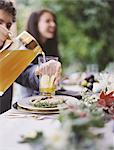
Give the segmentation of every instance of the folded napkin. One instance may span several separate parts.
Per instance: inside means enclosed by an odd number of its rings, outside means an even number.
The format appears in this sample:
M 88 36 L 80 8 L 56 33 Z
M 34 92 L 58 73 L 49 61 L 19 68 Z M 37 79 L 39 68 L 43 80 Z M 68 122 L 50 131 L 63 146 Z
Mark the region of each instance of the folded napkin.
M 71 91 L 69 90 L 61 89 L 55 92 L 57 93 L 54 94 L 58 95 L 61 95 L 72 96 L 78 99 L 81 99 L 82 97 L 80 93 L 80 92 Z

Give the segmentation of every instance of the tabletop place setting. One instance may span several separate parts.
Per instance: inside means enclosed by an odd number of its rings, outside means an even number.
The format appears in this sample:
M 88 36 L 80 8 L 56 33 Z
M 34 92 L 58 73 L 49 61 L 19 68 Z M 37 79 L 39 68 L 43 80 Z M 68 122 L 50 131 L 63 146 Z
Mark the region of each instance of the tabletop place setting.
M 45 9 L 31 13 L 30 17 L 25 30 L 21 30 L 22 23 L 25 23 L 22 16 L 18 27 L 20 31 L 15 31 L 15 34 L 20 33 L 15 37 L 12 29 L 10 30 L 12 23 L 16 21 L 16 0 L 0 0 L 0 150 L 114 150 L 114 63 L 113 63 L 104 69 L 101 69 L 103 62 L 107 63 L 107 59 L 102 54 L 102 49 L 107 50 L 109 44 L 112 51 L 114 44 L 111 45 L 112 39 L 105 35 L 104 23 L 107 28 L 104 20 L 111 17 L 106 12 L 111 10 L 108 3 L 113 6 L 111 2 L 93 1 L 92 2 L 83 0 L 75 2 L 67 1 L 61 3 L 60 5 L 56 6 L 59 1 L 55 2 L 45 1 L 37 1 L 38 7 L 42 7 L 45 3 L 54 9 L 59 17 L 59 23 L 57 23 L 55 15 L 51 10 Z M 32 1 L 21 1 L 17 0 L 18 5 L 22 4 L 26 5 L 27 12 L 23 10 L 22 14 L 26 14 L 28 19 L 28 12 L 34 10 L 31 6 L 37 2 Z M 63 50 L 59 54 L 58 47 L 58 40 L 56 35 L 61 35 L 59 48 Z M 106 19 L 100 20 L 100 16 L 103 12 L 99 13 L 101 6 Z M 101 40 L 98 35 L 101 33 L 100 24 L 94 20 L 101 21 L 102 28 Z M 57 30 L 57 24 L 61 23 L 64 27 Z M 106 30 L 106 33 L 111 34 L 113 30 Z M 73 24 L 78 18 L 80 23 Z M 20 89 L 15 87 L 16 84 L 20 85 Z M 75 21 L 70 22 L 69 18 Z M 106 53 L 107 57 L 112 57 Z M 108 10 L 104 12 L 104 8 Z M 98 39 L 100 43 L 96 43 Z M 99 59 L 103 56 L 103 60 Z M 108 22 L 113 19 L 108 19 Z M 92 8 L 94 4 L 95 9 Z M 79 5 L 73 5 L 77 3 Z M 57 34 L 57 31 L 61 32 Z M 87 7 L 85 11 L 85 6 Z
M 58 61 L 58 58 L 53 56 L 45 56 L 43 52 L 42 53 L 43 55 L 38 57 L 39 68 L 42 67 L 42 73 L 39 73 L 39 95 L 32 96 L 18 99 L 15 103 L 12 104 L 12 109 L 2 115 L 1 114 L 1 119 L 5 119 L 12 124 L 11 122 L 14 121 L 20 124 L 25 121 L 24 132 L 20 130 L 20 132 L 16 134 L 18 140 L 16 141 L 15 145 L 17 144 L 22 149 L 27 147 L 22 144 L 28 144 L 32 150 L 41 148 L 42 150 L 47 149 L 54 149 L 55 147 L 53 143 L 56 136 L 60 139 L 63 144 L 57 143 L 61 145 L 57 150 L 60 148 L 64 149 L 64 146 L 73 149 L 78 148 L 82 150 L 86 150 L 88 146 L 88 150 L 92 148 L 92 147 L 96 149 L 102 144 L 104 149 L 109 147 L 113 147 L 113 133 L 112 129 L 114 116 L 114 94 L 112 81 L 113 75 L 106 73 L 99 73 L 95 74 L 91 73 L 75 73 L 71 75 L 64 78 L 63 79 L 60 84 L 55 84 L 56 74 L 56 68 L 54 65 L 54 60 Z M 49 64 L 51 59 L 53 62 L 53 68 L 51 71 L 48 67 L 46 68 L 44 67 L 46 62 Z M 103 145 L 102 143 L 107 140 L 108 133 L 111 137 L 111 140 L 107 143 Z M 9 85 L 9 80 L 6 84 L 7 89 Z M 29 127 L 28 126 L 25 133 L 25 130 L 28 121 Z M 50 126 L 49 131 L 47 130 L 47 126 Z M 52 129 L 51 127 L 54 123 L 54 128 Z M 34 124 L 34 129 L 32 124 Z M 66 140 L 66 142 L 62 141 Z M 71 138 L 71 140 L 68 139 Z

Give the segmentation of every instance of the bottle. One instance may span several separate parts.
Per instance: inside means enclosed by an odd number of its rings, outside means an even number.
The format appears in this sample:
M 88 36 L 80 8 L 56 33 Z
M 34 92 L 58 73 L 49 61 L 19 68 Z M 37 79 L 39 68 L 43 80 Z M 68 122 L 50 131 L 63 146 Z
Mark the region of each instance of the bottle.
M 14 39 L 14 37 L 11 42 L 8 46 L 6 46 L 4 50 L 0 51 L 0 96 L 2 96 L 2 95 L 11 85 L 22 72 L 34 59 L 38 54 L 43 54 L 42 48 L 40 46 L 34 38 L 28 32 L 24 31 L 19 35 Z

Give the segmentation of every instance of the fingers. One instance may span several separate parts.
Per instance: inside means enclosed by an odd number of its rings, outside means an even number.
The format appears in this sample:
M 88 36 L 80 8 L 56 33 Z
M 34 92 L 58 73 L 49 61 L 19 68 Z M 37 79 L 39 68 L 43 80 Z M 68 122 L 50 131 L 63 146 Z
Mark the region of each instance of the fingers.
M 9 34 L 9 33 L 8 29 L 1 25 L 0 26 L 0 36 L 3 38 L 8 38 Z
M 45 63 L 42 63 L 36 71 L 36 73 L 40 75 L 45 74 L 49 75 L 49 76 L 53 75 L 53 72 L 55 72 L 54 69 L 56 67 L 54 67 L 52 62 L 50 61 L 49 61 Z
M 45 74 L 51 77 L 52 76 L 54 75 L 54 80 L 53 78 L 54 85 L 56 85 L 57 86 L 61 79 L 61 72 L 62 74 L 61 63 L 60 62 L 53 60 L 51 60 L 47 62 L 42 64 L 38 67 L 36 68 L 35 73 L 37 75 L 45 75 Z
M 0 38 L 0 47 L 2 47 L 4 42 L 3 41 L 2 42 Z
M 37 68 L 35 70 L 35 75 L 40 75 L 47 74 L 49 70 L 49 68 L 50 68 L 48 64 L 44 63 L 46 64 L 43 64 L 39 66 L 37 66 Z
M 61 79 L 62 68 L 61 67 L 61 63 L 59 61 L 56 68 L 55 78 L 56 76 L 55 80 L 54 84 L 55 83 L 56 86 L 60 81 Z
M 8 37 L 9 32 L 8 31 L 6 28 L 1 25 L 0 26 L 0 46 L 2 46 L 4 42 Z
M 55 86 L 59 85 L 59 84 L 61 80 L 61 74 L 59 74 L 55 79 L 54 84 Z
M 34 71 L 36 76 L 40 74 L 39 70 L 39 66 L 37 66 L 35 70 L 36 71 Z

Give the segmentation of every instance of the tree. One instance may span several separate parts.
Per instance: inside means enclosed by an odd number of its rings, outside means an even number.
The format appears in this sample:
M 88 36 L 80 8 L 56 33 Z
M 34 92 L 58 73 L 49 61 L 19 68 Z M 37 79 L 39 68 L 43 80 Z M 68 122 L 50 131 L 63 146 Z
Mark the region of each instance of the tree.
M 114 1 L 99 0 L 93 1 L 95 0 L 66 0 L 60 1 L 62 0 L 50 1 L 52 2 L 46 0 L 42 1 L 49 7 L 54 10 L 56 11 L 58 18 L 60 31 L 59 29 L 60 39 L 60 44 L 63 52 L 66 51 L 70 51 L 71 55 L 69 53 L 65 54 L 66 59 L 69 59 L 69 56 L 73 55 L 75 58 L 71 59 L 75 61 L 75 59 L 77 59 L 83 63 L 83 64 L 92 63 L 98 63 L 100 67 L 101 70 L 105 68 L 105 67 L 110 61 L 114 61 L 113 49 L 114 47 L 114 16 Z
M 114 13 L 114 1 L 108 0 L 38 0 L 40 1 L 34 0 L 28 0 L 27 5 L 25 5 L 25 2 L 21 3 L 22 0 L 17 0 L 21 6 L 23 5 L 19 11 L 19 12 L 24 11 L 24 13 L 18 13 L 19 17 L 19 23 L 18 21 L 19 31 L 23 28 L 26 19 L 21 15 L 28 16 L 28 12 L 38 9 L 42 6 L 42 7 L 46 7 L 52 9 L 56 14 L 58 22 L 59 47 L 64 67 L 68 68 L 68 64 L 69 65 L 75 64 L 74 70 L 78 70 L 81 65 L 81 69 L 85 68 L 87 64 L 93 63 L 97 63 L 99 65 L 100 69 L 100 70 L 104 69 L 107 64 L 111 61 L 114 61 L 113 49 L 114 47 Z

